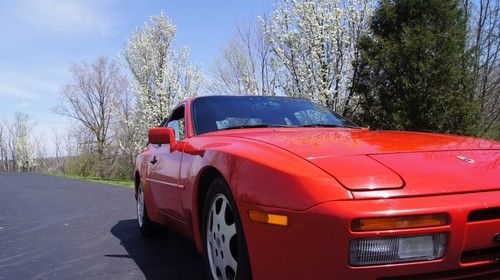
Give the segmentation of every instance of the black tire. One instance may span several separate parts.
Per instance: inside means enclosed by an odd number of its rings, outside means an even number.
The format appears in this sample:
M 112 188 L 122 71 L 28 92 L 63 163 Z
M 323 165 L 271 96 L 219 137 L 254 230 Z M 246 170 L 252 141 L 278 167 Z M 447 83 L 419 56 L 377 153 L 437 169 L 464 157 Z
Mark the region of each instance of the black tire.
M 154 228 L 153 224 L 149 218 L 147 212 L 146 205 L 143 194 L 142 184 L 140 182 L 137 189 L 137 205 L 136 203 L 137 216 L 138 224 L 140 232 L 143 237 L 146 237 L 152 234 L 154 230 Z M 143 206 L 141 210 L 139 203 L 140 204 L 141 202 L 141 195 L 142 196 L 142 200 Z M 141 223 L 141 219 L 140 212 L 142 212 L 142 221 Z
M 229 187 L 222 178 L 217 178 L 211 183 L 204 203 L 202 217 L 202 234 L 205 254 L 204 255 L 205 263 L 209 279 L 230 279 L 245 280 L 252 279 L 251 271 L 247 248 L 243 229 L 239 213 Z M 236 229 L 235 233 L 230 237 L 226 238 L 222 229 L 224 226 L 228 229 Z M 232 257 L 236 262 L 236 271 L 232 271 L 232 267 L 223 263 L 229 261 L 228 257 Z M 218 226 L 216 221 L 223 221 L 219 219 L 224 219 L 225 224 L 217 230 Z M 210 241 L 207 242 L 207 231 L 213 232 L 213 240 L 210 235 Z M 228 252 L 228 247 L 230 255 L 224 260 L 224 256 L 223 252 Z M 222 205 L 227 205 L 224 214 L 222 214 Z M 226 267 L 222 273 L 219 268 Z M 221 205 L 218 211 L 217 208 L 219 204 Z M 214 262 L 220 262 L 216 266 Z M 226 213 L 229 209 L 230 214 Z M 213 218 L 215 214 L 217 218 Z M 209 230 L 209 222 L 211 222 Z M 212 210 L 212 217 L 210 214 Z M 219 252 L 216 256 L 217 251 Z

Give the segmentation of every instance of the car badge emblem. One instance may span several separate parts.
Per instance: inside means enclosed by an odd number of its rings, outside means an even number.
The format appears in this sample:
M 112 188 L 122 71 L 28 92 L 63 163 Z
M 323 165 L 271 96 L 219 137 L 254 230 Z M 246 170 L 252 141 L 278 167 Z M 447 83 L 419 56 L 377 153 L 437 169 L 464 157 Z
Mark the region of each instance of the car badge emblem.
M 471 164 L 475 163 L 475 160 L 471 158 L 461 155 L 457 155 L 459 156 L 455 156 L 459 159 L 466 162 Z
M 495 242 L 500 244 L 500 233 L 498 233 L 494 235 L 493 240 Z

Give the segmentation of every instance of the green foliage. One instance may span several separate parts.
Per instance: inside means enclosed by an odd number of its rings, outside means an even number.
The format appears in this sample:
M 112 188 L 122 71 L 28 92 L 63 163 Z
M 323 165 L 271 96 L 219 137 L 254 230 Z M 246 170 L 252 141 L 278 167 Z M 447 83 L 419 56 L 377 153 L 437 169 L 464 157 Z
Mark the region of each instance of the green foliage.
M 461 134 L 474 134 L 475 121 L 477 117 L 477 106 L 473 100 L 473 79 L 470 60 L 466 46 L 466 23 L 457 0 L 381 0 L 371 23 L 371 34 L 360 39 L 361 59 L 354 65 L 359 68 L 359 76 L 354 82 L 354 90 L 359 103 L 358 121 L 378 129 L 394 129 L 456 133 Z
M 98 158 L 96 155 L 88 154 L 84 154 L 79 156 L 71 158 L 67 161 L 65 170 L 65 174 L 77 176 L 83 176 L 87 177 L 96 175 L 98 171 L 96 167 L 96 162 L 98 162 Z
M 111 178 L 120 179 L 134 179 L 135 161 L 135 159 L 132 161 L 124 155 L 120 155 L 115 158 L 115 159 L 113 163 L 106 168 L 107 172 L 107 177 Z
M 78 156 L 67 159 L 64 172 L 65 175 L 73 176 L 86 177 L 116 179 L 133 179 L 133 164 L 126 158 L 122 156 L 117 156 L 112 160 L 103 160 L 96 154 L 83 154 Z
M 486 134 L 482 135 L 483 137 L 490 138 L 495 140 L 500 141 L 500 121 L 496 121 L 491 127 L 491 128 Z

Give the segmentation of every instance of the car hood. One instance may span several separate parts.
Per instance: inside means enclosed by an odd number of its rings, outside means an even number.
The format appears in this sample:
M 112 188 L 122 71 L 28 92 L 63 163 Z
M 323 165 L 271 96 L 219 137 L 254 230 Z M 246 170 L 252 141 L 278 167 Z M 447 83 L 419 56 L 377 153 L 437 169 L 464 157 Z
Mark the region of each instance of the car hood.
M 380 194 L 384 196 L 426 195 L 440 193 L 479 191 L 500 188 L 500 143 L 476 138 L 437 134 L 389 131 L 372 131 L 360 129 L 314 128 L 303 129 L 279 128 L 277 129 L 254 129 L 223 132 L 232 136 L 245 138 L 267 143 L 289 151 L 311 162 L 331 175 L 346 188 L 354 192 Z

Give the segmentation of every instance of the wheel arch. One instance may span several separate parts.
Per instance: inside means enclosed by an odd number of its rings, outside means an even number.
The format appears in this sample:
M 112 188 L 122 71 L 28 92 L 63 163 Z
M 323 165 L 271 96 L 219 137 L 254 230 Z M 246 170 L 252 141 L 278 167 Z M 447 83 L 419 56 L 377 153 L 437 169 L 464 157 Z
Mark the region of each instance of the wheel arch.
M 198 177 L 196 181 L 195 198 L 193 205 L 194 212 L 193 223 L 193 227 L 197 249 L 201 252 L 204 252 L 201 232 L 202 234 L 202 221 L 201 223 L 204 202 L 210 186 L 211 182 L 216 178 L 220 177 L 227 182 L 226 178 L 223 175 L 218 169 L 212 166 L 205 166 L 199 173 Z

